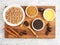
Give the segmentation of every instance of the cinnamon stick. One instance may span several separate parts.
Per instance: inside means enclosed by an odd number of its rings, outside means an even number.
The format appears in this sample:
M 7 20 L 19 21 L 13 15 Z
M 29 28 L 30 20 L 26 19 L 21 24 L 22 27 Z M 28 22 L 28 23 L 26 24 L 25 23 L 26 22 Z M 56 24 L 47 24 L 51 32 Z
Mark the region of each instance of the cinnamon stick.
M 11 31 L 15 33 L 18 37 L 20 37 L 19 33 L 15 31 L 12 27 L 7 26 L 6 28 L 10 29 Z
M 5 31 L 14 36 L 17 37 L 17 36 L 7 29 L 5 27 Z
M 7 36 L 10 38 L 14 38 L 16 37 L 10 34 Z

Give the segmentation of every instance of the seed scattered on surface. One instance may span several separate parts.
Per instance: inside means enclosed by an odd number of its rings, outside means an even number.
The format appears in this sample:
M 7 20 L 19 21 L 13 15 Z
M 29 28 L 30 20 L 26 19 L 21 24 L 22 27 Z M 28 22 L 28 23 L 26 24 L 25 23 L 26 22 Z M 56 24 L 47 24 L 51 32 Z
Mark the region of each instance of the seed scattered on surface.
M 44 9 L 42 8 L 38 8 L 39 13 L 40 12 L 44 12 Z
M 46 30 L 45 35 L 48 35 L 49 33 L 49 31 L 47 31 Z
M 20 32 L 21 37 L 23 35 L 27 35 L 27 32 L 24 30 Z
M 50 33 L 52 28 L 52 26 L 51 28 L 49 22 L 47 25 L 47 29 Z
M 49 33 L 50 32 L 51 32 L 52 27 L 51 29 L 49 22 L 46 26 L 47 26 L 45 34 L 48 35 Z

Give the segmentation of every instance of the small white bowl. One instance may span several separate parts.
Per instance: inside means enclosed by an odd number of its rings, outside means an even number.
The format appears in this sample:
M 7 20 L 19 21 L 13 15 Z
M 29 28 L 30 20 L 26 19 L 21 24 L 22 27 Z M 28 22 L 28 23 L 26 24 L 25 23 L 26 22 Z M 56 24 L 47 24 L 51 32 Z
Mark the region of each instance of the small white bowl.
M 32 6 L 35 7 L 37 11 L 35 15 L 35 16 L 31 16 L 27 13 L 27 9 L 31 6 L 27 6 L 25 12 L 28 17 L 33 18 L 34 17 L 38 14 L 38 10 L 36 6 Z
M 33 20 L 32 23 L 32 27 L 35 31 L 39 31 L 43 30 L 44 26 L 45 25 L 43 20 L 39 18 L 37 18 Z M 37 30 L 37 29 L 34 28 L 33 24 L 36 19 L 37 21 L 37 19 L 41 20 L 43 23 L 43 27 L 42 28 Z
M 18 5 L 11 5 L 7 7 L 6 7 L 3 13 L 3 18 L 6 23 L 11 26 L 18 26 L 19 25 L 24 21 L 25 15 L 24 11 L 22 7 Z M 22 19 L 21 21 L 16 24 L 13 24 L 7 21 L 5 15 L 6 15 L 6 11 L 10 8 L 12 7 L 16 7 L 20 8 L 23 14 Z
M 44 10 L 43 15 L 44 19 L 48 21 L 53 21 L 54 20 L 55 16 L 54 16 L 53 20 L 47 20 L 45 16 L 44 15 L 47 10 L 51 10 L 55 11 L 53 9 L 49 8 L 48 8 Z M 53 13 L 55 14 L 55 12 Z

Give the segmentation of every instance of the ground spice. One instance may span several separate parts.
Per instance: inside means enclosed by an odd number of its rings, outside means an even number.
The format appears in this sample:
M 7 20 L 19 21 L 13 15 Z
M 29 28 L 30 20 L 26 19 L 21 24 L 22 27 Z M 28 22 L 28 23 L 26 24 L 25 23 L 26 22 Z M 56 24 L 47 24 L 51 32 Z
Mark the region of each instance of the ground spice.
M 30 16 L 35 16 L 37 12 L 36 8 L 33 6 L 31 6 L 27 8 L 27 14 Z
M 44 14 L 43 15 L 45 20 L 49 21 L 53 21 L 55 17 L 55 11 L 52 9 L 45 9 Z

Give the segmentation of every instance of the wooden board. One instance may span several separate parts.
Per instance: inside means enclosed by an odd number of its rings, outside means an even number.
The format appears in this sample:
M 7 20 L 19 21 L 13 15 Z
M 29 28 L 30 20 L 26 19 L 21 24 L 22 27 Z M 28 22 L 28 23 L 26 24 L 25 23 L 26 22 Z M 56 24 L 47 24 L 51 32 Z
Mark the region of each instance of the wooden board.
M 49 22 L 52 28 L 51 31 L 51 33 L 50 31 L 48 35 L 45 35 L 46 29 L 46 25 L 48 22 L 49 21 L 46 21 L 43 17 L 42 13 L 40 12 L 39 11 L 37 16 L 33 18 L 28 18 L 30 17 L 25 16 L 25 21 L 26 19 L 29 23 L 31 27 L 31 25 L 32 21 L 36 18 L 41 18 L 44 22 L 45 26 L 44 24 L 44 29 L 41 31 L 36 31 L 34 30 L 37 34 L 39 37 L 37 38 L 55 38 L 55 24 L 56 20 L 54 19 L 53 21 Z M 16 31 L 19 33 L 24 30 L 27 32 L 27 35 L 21 35 L 23 36 L 19 35 L 21 36 L 17 38 L 36 38 L 30 30 L 31 29 L 29 29 L 23 25 L 23 22 L 21 25 L 14 27 L 9 26 L 9 27 L 18 29 Z M 55 10 L 55 6 L 37 6 L 37 8 L 42 8 L 46 9 L 47 8 L 51 8 Z M 9 37 L 10 34 L 5 31 L 5 38 L 12 38 L 12 37 Z M 25 8 L 28 6 L 22 6 L 24 9 L 25 11 Z M 5 26 L 8 26 L 6 23 Z M 15 38 L 14 36 L 13 39 L 14 38 Z

